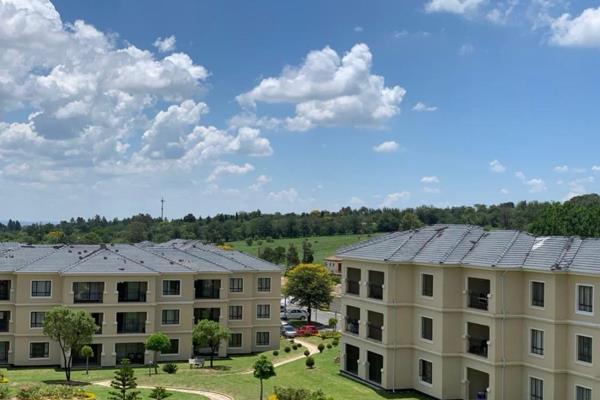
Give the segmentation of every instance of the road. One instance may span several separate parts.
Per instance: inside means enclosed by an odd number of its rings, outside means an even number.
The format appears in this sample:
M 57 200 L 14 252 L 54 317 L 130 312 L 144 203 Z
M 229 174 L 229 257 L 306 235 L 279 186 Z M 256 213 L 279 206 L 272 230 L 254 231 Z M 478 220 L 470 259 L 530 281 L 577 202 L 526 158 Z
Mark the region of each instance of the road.
M 329 324 L 329 318 L 335 318 L 338 320 L 337 329 L 339 331 L 342 325 L 341 320 L 341 316 L 339 310 L 339 297 L 334 297 L 334 298 L 330 306 L 331 311 L 313 310 L 312 315 L 312 319 L 313 321 L 326 326 Z

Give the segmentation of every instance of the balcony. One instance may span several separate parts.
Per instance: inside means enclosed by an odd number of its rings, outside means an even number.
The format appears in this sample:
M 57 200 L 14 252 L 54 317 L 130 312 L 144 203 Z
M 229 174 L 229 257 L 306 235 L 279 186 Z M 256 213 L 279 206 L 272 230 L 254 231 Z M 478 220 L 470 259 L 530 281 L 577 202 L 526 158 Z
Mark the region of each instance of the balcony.
M 347 268 L 346 289 L 346 294 L 360 295 L 360 288 L 361 270 L 354 268 Z
M 10 296 L 11 282 L 10 280 L 0 280 L 0 300 L 10 300 Z
M 74 303 L 103 303 L 104 283 L 102 282 L 74 282 L 73 287 Z
M 194 308 L 194 324 L 196 324 L 202 320 L 208 320 L 216 322 L 220 322 L 220 308 Z
M 120 282 L 117 284 L 118 298 L 118 302 L 146 302 L 147 296 L 147 282 Z
M 367 333 L 367 337 L 370 339 L 381 342 L 383 338 L 383 326 L 384 318 L 383 314 L 375 312 L 369 311 L 368 314 Z
M 9 332 L 10 311 L 0 311 L 0 332 Z
M 220 299 L 221 280 L 195 280 L 194 284 L 195 290 L 195 299 Z
M 468 307 L 470 308 L 482 310 L 488 310 L 489 302 L 490 286 L 490 282 L 489 280 L 474 278 L 468 278 Z
M 383 300 L 384 273 L 376 271 L 369 271 L 368 276 L 369 279 L 368 284 L 368 297 L 374 299 Z
M 468 353 L 487 358 L 488 356 L 489 328 L 488 326 L 481 325 L 473 323 L 467 323 L 468 349 Z
M 146 333 L 146 312 L 125 312 L 123 313 L 117 313 L 117 333 L 119 334 Z
M 347 306 L 346 311 L 346 316 L 345 321 L 346 319 L 345 331 L 349 333 L 357 335 L 359 334 L 360 314 L 360 309 L 352 306 Z

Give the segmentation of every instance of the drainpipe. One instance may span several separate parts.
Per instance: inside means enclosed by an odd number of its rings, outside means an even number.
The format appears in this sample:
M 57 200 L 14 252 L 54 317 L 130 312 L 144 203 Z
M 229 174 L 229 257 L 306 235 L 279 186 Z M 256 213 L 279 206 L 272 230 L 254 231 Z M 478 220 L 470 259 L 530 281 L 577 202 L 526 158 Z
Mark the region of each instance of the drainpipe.
M 505 298 L 505 276 L 508 271 L 506 269 L 502 272 L 501 279 L 502 303 L 501 305 L 502 309 L 502 400 L 506 399 L 505 398 L 505 374 L 506 362 L 505 347 L 506 349 L 505 342 L 505 321 L 506 317 Z

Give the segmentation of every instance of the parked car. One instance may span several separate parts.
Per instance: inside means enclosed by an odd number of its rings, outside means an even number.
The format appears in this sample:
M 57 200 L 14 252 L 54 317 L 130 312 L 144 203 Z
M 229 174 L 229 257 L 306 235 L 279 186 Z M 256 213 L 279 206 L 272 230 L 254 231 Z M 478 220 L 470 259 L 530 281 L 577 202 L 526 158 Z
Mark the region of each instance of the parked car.
M 307 324 L 297 329 L 296 332 L 298 336 L 313 336 L 318 335 L 318 331 L 316 327 L 317 326 Z
M 293 338 L 297 336 L 297 332 L 295 328 L 291 325 L 287 324 L 283 324 L 282 326 L 281 324 L 281 335 L 287 338 Z
M 307 311 L 300 309 L 289 309 L 283 314 L 285 314 L 283 319 L 294 320 L 306 320 L 308 319 L 308 315 Z

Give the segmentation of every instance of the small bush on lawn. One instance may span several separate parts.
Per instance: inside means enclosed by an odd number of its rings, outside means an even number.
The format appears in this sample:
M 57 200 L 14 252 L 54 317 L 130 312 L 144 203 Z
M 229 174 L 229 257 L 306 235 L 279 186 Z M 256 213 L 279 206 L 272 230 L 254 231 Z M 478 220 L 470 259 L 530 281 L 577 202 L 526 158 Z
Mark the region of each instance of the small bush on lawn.
M 153 389 L 152 390 L 149 396 L 151 399 L 158 400 L 163 400 L 172 395 L 172 393 L 167 392 L 167 391 L 164 387 L 158 386 Z
M 306 367 L 307 367 L 312 369 L 314 367 L 315 363 L 315 361 L 313 357 L 312 356 L 308 356 L 306 359 L 305 363 Z
M 295 343 L 294 339 L 290 339 L 289 341 L 292 345 L 293 344 Z
M 321 390 L 313 391 L 307 389 L 299 388 L 285 388 L 275 387 L 275 393 L 273 398 L 277 400 L 333 400 L 333 398 L 324 394 Z
M 328 348 L 326 349 L 331 349 L 333 347 L 332 344 L 328 343 L 326 347 Z
M 45 386 L 33 385 L 28 385 L 20 388 L 19 389 L 16 396 L 18 400 L 32 400 L 55 399 L 81 399 L 92 400 L 96 398 L 95 394 L 81 390 L 83 389 L 62 385 Z
M 174 374 L 177 372 L 178 368 L 178 366 L 174 363 L 168 363 L 163 366 L 162 370 L 168 374 Z
M 272 352 L 273 356 L 277 357 L 279 355 L 279 351 L 275 350 Z
M 300 343 L 296 343 L 296 345 L 298 348 L 302 348 L 304 346 Z
M 304 353 L 304 355 L 308 357 L 310 355 L 310 351 L 309 350 L 305 350 Z
M 284 349 L 284 352 L 289 353 L 291 350 L 292 349 L 288 346 L 287 345 Z
M 338 346 L 339 345 L 339 341 L 338 339 L 334 339 L 332 342 L 333 347 L 334 346 Z
M 293 350 L 297 350 L 298 348 L 298 347 L 295 343 L 292 347 Z
M 318 345 L 318 349 L 321 354 L 324 351 L 325 347 L 323 343 L 321 343 Z

